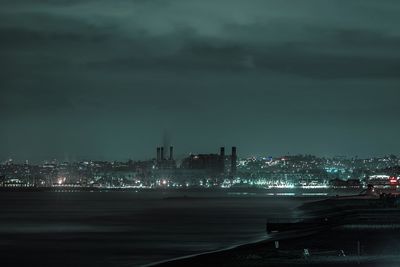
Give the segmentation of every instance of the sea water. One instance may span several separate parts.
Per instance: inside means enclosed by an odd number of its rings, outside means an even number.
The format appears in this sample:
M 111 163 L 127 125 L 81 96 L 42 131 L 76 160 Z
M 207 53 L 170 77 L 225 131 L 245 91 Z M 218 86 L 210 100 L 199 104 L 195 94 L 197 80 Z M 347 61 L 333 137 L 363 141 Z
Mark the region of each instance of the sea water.
M 267 194 L 250 194 L 245 192 L 237 193 L 227 191 L 209 192 L 179 192 L 157 190 L 159 191 L 99 192 L 0 192 L 0 266 L 138 266 L 172 258 L 216 250 L 266 237 L 265 226 L 267 218 L 292 218 L 298 216 L 296 208 L 309 199 L 301 198 L 268 196 Z

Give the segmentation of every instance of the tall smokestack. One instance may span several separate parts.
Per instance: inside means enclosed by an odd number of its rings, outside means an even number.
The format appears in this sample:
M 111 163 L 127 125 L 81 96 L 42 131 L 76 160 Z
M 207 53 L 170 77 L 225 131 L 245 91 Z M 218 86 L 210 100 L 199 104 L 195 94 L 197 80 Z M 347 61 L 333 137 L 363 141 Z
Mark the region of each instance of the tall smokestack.
M 225 148 L 224 147 L 220 147 L 220 155 L 221 157 L 225 157 Z
M 220 152 L 221 168 L 221 172 L 224 172 L 225 170 L 225 147 L 220 147 Z
M 161 154 L 160 149 L 160 147 L 157 147 L 157 161 L 160 161 Z
M 237 158 L 237 151 L 236 147 L 232 147 L 231 162 L 231 175 L 235 175 L 236 174 Z
M 164 160 L 164 147 L 161 147 L 161 160 Z
M 169 149 L 169 160 L 173 160 L 173 146 L 170 146 Z

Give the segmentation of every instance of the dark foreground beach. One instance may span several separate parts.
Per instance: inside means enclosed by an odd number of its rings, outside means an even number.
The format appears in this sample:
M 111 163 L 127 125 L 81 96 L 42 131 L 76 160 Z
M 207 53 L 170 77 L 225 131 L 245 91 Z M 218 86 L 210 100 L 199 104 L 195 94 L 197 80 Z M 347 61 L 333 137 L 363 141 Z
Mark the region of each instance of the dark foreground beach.
M 368 207 L 363 209 L 363 213 L 355 219 L 347 220 L 343 224 L 317 229 L 310 229 L 302 231 L 292 231 L 272 234 L 270 239 L 256 243 L 245 245 L 228 250 L 191 257 L 158 264 L 159 267 L 198 266 L 312 266 L 395 266 L 400 266 L 400 227 L 397 222 L 399 217 L 398 209 L 378 209 L 371 211 Z M 280 241 L 277 249 L 276 241 Z
M 400 235 L 399 231 L 376 231 L 332 230 L 330 231 L 324 231 L 304 236 L 299 236 L 295 238 L 285 237 L 276 237 L 270 240 L 254 244 L 246 245 L 230 250 L 197 256 L 190 258 L 167 262 L 157 265 L 161 267 L 194 266 L 400 266 Z M 275 240 L 279 240 L 279 249 L 275 248 Z M 304 249 L 308 250 L 310 256 L 304 256 Z M 360 249 L 360 255 L 357 254 Z

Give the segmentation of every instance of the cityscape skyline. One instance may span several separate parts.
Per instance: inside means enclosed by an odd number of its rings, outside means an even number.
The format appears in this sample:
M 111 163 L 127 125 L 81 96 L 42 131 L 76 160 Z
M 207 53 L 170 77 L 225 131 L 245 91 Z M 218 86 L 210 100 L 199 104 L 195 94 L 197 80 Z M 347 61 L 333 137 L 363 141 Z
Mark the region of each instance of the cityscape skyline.
M 90 160 L 70 162 L 47 161 L 40 164 L 33 164 L 28 162 L 20 163 L 9 160 L 0 164 L 0 187 L 7 188 L 57 188 L 61 187 L 78 188 L 185 188 L 193 187 L 210 188 L 250 187 L 259 188 L 304 188 L 351 188 L 355 189 L 365 187 L 369 184 L 386 187 L 398 187 L 400 180 L 400 157 L 393 155 L 383 157 L 363 159 L 357 158 L 321 158 L 310 155 L 291 155 L 276 157 L 255 157 L 245 158 L 238 156 L 237 147 L 232 146 L 229 154 L 224 147 L 220 147 L 218 153 L 214 151 L 189 155 L 182 159 L 176 159 L 173 146 L 165 147 L 158 147 L 154 150 L 156 156 L 149 160 L 133 161 L 100 161 Z

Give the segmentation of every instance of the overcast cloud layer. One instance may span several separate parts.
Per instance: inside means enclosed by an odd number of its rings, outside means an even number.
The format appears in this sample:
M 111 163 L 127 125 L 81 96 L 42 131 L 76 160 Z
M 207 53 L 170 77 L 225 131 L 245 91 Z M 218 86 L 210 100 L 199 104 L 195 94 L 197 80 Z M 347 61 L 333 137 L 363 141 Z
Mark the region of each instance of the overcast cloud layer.
M 135 159 L 152 157 L 165 132 L 169 134 L 178 154 L 218 151 L 220 145 L 237 145 L 241 156 L 305 153 L 324 155 L 367 155 L 399 154 L 400 48 L 400 1 L 342 0 L 274 0 L 251 1 L 221 0 L 205 1 L 183 0 L 41 0 L 0 0 L 0 159 L 9 158 L 39 160 L 53 158 Z

